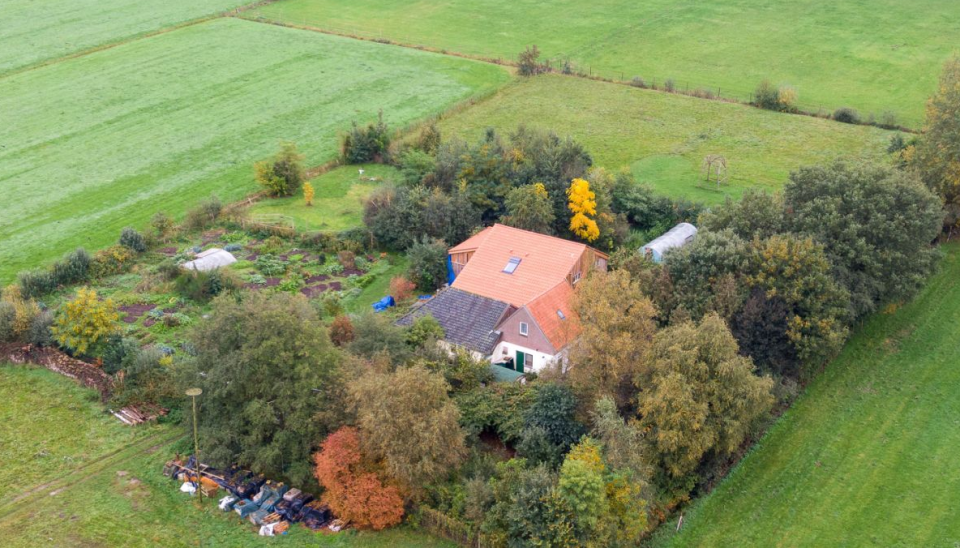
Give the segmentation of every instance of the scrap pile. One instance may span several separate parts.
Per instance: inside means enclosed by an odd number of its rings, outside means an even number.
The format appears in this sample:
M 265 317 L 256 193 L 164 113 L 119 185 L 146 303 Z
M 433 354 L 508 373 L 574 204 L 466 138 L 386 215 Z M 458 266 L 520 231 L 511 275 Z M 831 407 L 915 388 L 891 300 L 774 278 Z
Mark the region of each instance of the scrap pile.
M 123 423 L 129 425 L 136 425 L 155 420 L 160 416 L 165 415 L 169 411 L 158 406 L 150 405 L 141 405 L 140 407 L 130 406 L 124 408 L 117 411 L 110 410 L 111 413 Z
M 199 463 L 199 485 L 203 495 L 213 498 L 222 487 L 227 493 L 219 500 L 218 507 L 225 512 L 232 511 L 259 528 L 259 535 L 266 536 L 285 534 L 291 523 L 303 523 L 305 527 L 315 531 L 327 526 L 334 518 L 329 508 L 309 494 L 295 488 L 291 489 L 284 484 L 265 479 L 264 476 L 234 466 L 226 470 L 218 470 Z M 184 462 L 179 457 L 167 462 L 163 470 L 164 475 L 181 481 L 181 491 L 193 493 L 197 490 L 197 460 L 192 456 Z

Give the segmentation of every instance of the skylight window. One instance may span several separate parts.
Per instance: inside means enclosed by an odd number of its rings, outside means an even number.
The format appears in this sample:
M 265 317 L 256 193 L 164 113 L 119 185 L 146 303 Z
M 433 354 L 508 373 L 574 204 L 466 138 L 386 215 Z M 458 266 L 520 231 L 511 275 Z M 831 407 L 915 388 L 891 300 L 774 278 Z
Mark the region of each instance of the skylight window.
M 513 274 L 522 260 L 518 257 L 511 257 L 502 272 L 509 274 Z
M 565 320 L 566 318 L 566 317 L 562 311 L 558 309 L 557 312 L 558 317 L 562 320 Z

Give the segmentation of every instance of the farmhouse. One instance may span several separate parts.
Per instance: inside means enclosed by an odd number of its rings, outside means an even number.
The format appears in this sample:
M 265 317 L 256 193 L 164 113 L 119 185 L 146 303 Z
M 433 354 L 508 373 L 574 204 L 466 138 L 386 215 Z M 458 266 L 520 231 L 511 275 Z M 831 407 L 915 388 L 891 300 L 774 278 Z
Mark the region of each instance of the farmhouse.
M 586 245 L 498 224 L 487 228 L 448 251 L 448 262 L 452 283 L 435 297 L 399 321 L 408 325 L 418 316 L 431 314 L 445 330 L 447 344 L 461 347 L 494 362 L 505 364 L 519 372 L 537 371 L 562 357 L 567 345 L 581 332 L 570 303 L 575 284 L 592 269 L 606 270 L 608 256 Z

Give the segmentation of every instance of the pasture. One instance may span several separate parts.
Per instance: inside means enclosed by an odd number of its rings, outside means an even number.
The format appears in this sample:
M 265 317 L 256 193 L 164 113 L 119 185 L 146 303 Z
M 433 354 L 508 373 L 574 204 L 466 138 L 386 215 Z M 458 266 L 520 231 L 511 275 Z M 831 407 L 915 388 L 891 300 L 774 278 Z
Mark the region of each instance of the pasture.
M 0 482 L 7 486 L 15 486 L 24 491 L 31 487 L 58 477 L 140 439 L 156 430 L 150 427 L 132 430 L 104 411 L 96 391 L 78 386 L 74 381 L 42 368 L 0 364 L 0 443 Z
M 703 88 L 746 99 L 762 79 L 795 87 L 803 108 L 833 110 L 843 105 L 878 114 L 886 110 L 898 112 L 902 123 L 917 127 L 922 120 L 925 100 L 934 90 L 942 62 L 957 48 L 956 36 L 960 33 L 960 4 L 952 0 L 920 0 L 908 3 L 897 0 L 848 0 L 840 3 L 821 0 L 712 0 L 708 2 L 693 0 L 602 0 L 590 3 L 577 0 L 452 0 L 440 3 L 417 0 L 284 0 L 250 11 L 249 15 L 371 38 L 379 38 L 484 57 L 514 59 L 525 47 L 536 44 L 548 58 L 567 58 L 585 71 L 611 78 L 674 79 L 680 87 Z
M 165 0 L 161 2 L 142 2 L 135 0 L 72 0 L 68 2 L 53 0 L 6 0 L 0 3 L 0 75 L 5 73 L 100 46 L 117 42 L 215 14 L 250 3 L 244 0 Z
M 872 317 L 847 344 L 841 356 L 830 365 L 714 492 L 695 504 L 685 516 L 682 532 L 674 534 L 675 520 L 663 527 L 655 546 L 691 547 L 698 546 L 954 546 L 960 544 L 960 524 L 953 512 L 960 502 L 960 470 L 956 464 L 960 448 L 960 393 L 960 370 L 957 363 L 960 323 L 960 245 L 948 244 L 941 272 L 932 278 L 921 295 L 894 314 Z
M 0 127 L 0 269 L 0 282 L 9 283 L 17 271 L 43 263 L 79 245 L 95 250 L 114 241 L 124 225 L 143 226 L 157 210 L 177 215 L 212 193 L 227 202 L 257 189 L 251 164 L 274 153 L 282 139 L 296 142 L 312 166 L 337 156 L 338 133 L 354 122 L 373 121 L 381 108 L 391 126 L 400 127 L 509 80 L 509 73 L 496 66 L 417 51 L 224 17 L 0 79 L 0 111 L 20 113 Z
M 823 163 L 841 155 L 881 161 L 893 132 L 862 126 L 852 126 L 812 117 L 783 115 L 742 105 L 712 101 L 557 75 L 544 75 L 512 83 L 473 107 L 443 119 L 439 127 L 446 136 L 459 135 L 471 140 L 478 139 L 487 126 L 509 133 L 521 124 L 555 130 L 561 137 L 568 135 L 582 142 L 593 156 L 595 164 L 610 170 L 630 169 L 638 180 L 649 184 L 663 194 L 711 203 L 721 202 L 727 195 L 737 197 L 749 186 L 775 190 L 785 182 L 790 171 L 802 165 Z M 716 184 L 704 182 L 701 170 L 704 157 L 713 154 L 723 155 L 728 163 L 728 182 L 718 188 Z
M 398 172 L 394 167 L 378 164 L 371 164 L 362 166 L 341 166 L 315 178 L 310 181 L 315 191 L 313 206 L 307 206 L 300 191 L 295 196 L 280 198 L 269 198 L 261 200 L 252 205 L 248 211 L 252 218 L 262 215 L 278 215 L 291 220 L 298 231 L 324 231 L 335 232 L 362 226 L 363 200 L 367 197 L 381 184 L 392 182 L 397 178 Z M 365 169 L 362 180 L 358 171 L 359 167 Z

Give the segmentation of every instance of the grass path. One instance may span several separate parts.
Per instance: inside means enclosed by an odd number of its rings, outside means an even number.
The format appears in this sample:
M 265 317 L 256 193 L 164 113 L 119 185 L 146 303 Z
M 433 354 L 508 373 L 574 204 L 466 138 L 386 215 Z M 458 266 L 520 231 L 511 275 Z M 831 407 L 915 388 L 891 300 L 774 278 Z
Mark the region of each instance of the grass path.
M 548 58 L 566 58 L 598 75 L 628 79 L 637 75 L 660 83 L 671 77 L 680 86 L 703 87 L 745 100 L 763 78 L 797 88 L 802 106 L 811 109 L 850 106 L 865 112 L 896 111 L 907 125 L 917 126 L 922 120 L 925 100 L 935 89 L 940 66 L 958 46 L 956 37 L 960 32 L 960 4 L 953 0 L 846 0 L 840 3 L 823 0 L 643 0 L 598 0 L 591 2 L 576 0 L 448 0 L 443 2 L 420 0 L 279 0 L 247 14 L 331 31 L 491 58 L 514 59 L 526 47 L 536 43 Z
M 521 123 L 553 130 L 562 136 L 570 135 L 583 143 L 597 164 L 611 170 L 628 168 L 640 179 L 666 195 L 686 197 L 709 203 L 721 202 L 726 195 L 737 197 L 748 187 L 779 188 L 792 170 L 804 165 L 824 163 L 842 155 L 882 162 L 892 132 L 870 127 L 848 125 L 811 117 L 785 115 L 736 104 L 713 101 L 558 75 L 544 75 L 511 83 L 472 107 L 446 117 L 439 124 L 444 135 L 460 135 L 473 140 L 479 138 L 488 126 L 509 133 Z M 710 154 L 722 154 L 728 161 L 729 183 L 719 188 L 702 183 L 701 167 L 704 157 Z
M 947 255 L 940 273 L 933 277 L 919 297 L 894 314 L 876 316 L 867 322 L 837 358 L 716 490 L 689 509 L 681 534 L 674 534 L 675 523 L 665 525 L 653 546 L 662 547 L 727 546 L 750 547 L 881 546 L 885 547 L 950 546 L 960 545 L 960 524 L 953 512 L 960 504 L 960 268 L 960 244 L 946 245 Z
M 18 270 L 44 263 L 81 244 L 93 250 L 115 241 L 123 225 L 143 226 L 156 210 L 178 215 L 213 192 L 225 200 L 235 200 L 255 189 L 251 164 L 274 153 L 280 140 L 296 141 L 310 166 L 320 164 L 336 156 L 338 134 L 354 121 L 367 122 L 382 108 L 389 123 L 396 127 L 442 111 L 455 103 L 505 82 L 510 76 L 498 66 L 226 17 L 129 43 L 103 51 L 0 79 L 0 111 L 20 113 L 0 129 L 0 281 L 7 284 Z

